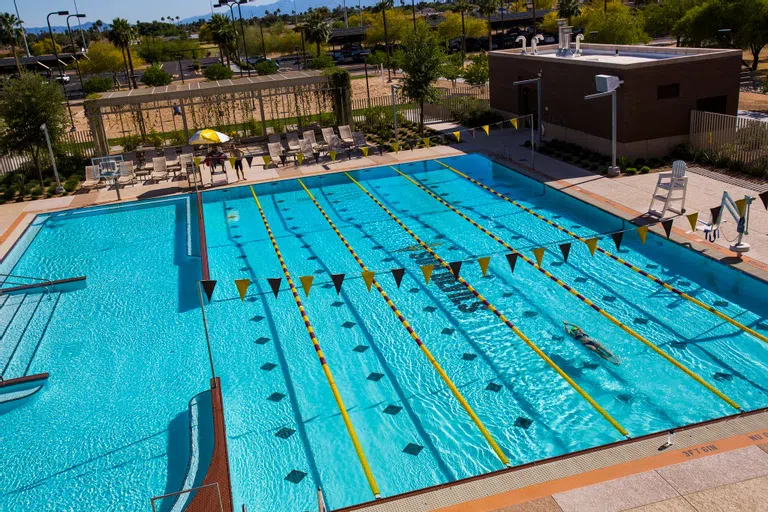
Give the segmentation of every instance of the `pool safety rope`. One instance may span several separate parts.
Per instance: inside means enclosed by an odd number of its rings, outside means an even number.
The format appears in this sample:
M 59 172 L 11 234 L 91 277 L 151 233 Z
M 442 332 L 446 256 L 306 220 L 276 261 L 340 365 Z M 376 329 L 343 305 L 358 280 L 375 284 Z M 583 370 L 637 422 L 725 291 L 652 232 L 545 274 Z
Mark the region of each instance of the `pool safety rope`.
M 493 451 L 505 466 L 512 466 L 508 458 L 464 397 L 409 323 L 374 277 L 372 283 L 403 326 L 434 368 L 475 424 Z M 367 267 L 313 195 L 300 179 L 298 181 L 332 229 L 359 265 L 363 272 L 369 272 Z
M 711 306 L 689 295 L 657 277 L 637 267 L 631 263 L 598 246 L 596 250 L 630 269 L 683 298 L 743 331 L 768 344 L 768 337 L 741 323 Z M 436 162 L 481 188 L 530 214 L 574 238 L 587 244 L 587 239 L 573 232 L 499 192 L 436 159 Z
M 620 321 L 601 307 L 594 303 L 572 287 L 561 280 L 529 258 L 515 249 L 496 235 L 469 217 L 426 187 L 390 165 L 398 173 L 420 189 L 452 211 L 524 261 L 591 308 L 596 311 L 615 325 L 634 338 L 647 346 L 663 358 L 735 409 L 740 411 L 741 407 L 737 403 L 728 397 L 659 347 Z
M 490 311 L 509 328 L 530 348 L 556 372 L 618 431 L 624 436 L 629 437 L 627 430 L 622 426 L 570 377 L 556 364 L 513 323 L 470 284 L 460 276 L 455 276 L 457 280 L 483 304 Z M 355 184 L 378 206 L 408 234 L 426 251 L 445 268 L 453 273 L 449 263 L 444 260 L 377 199 L 363 186 L 348 173 L 344 174 Z
M 310 337 L 326 378 L 331 389 L 338 408 L 342 417 L 367 480 L 373 494 L 376 499 L 380 498 L 380 491 L 358 438 L 353 425 L 319 343 L 316 335 L 301 300 L 297 289 L 294 284 L 263 210 L 254 189 L 250 187 L 254 199 L 276 255 L 280 263 L 284 275 L 289 285 L 294 300 L 301 314 L 306 330 Z

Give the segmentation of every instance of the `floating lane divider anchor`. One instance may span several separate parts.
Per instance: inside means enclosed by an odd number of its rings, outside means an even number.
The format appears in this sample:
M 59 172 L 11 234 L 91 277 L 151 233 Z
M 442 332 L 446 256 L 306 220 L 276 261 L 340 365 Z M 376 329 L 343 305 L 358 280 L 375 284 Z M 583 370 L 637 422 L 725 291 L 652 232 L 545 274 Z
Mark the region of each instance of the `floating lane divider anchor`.
M 497 309 L 478 291 L 462 277 L 456 275 L 456 279 L 484 305 L 503 323 L 508 327 L 530 348 L 556 372 L 581 396 L 619 432 L 624 436 L 630 437 L 626 429 L 620 424 L 587 393 L 534 343 L 514 324 L 502 313 Z M 426 251 L 447 270 L 451 271 L 450 264 L 443 259 L 377 199 L 364 187 L 348 173 L 344 173 L 354 183 L 377 205 L 422 247 Z
M 469 217 L 426 187 L 390 165 L 398 173 L 437 201 L 488 236 L 554 282 L 628 334 L 647 346 L 667 361 L 680 370 L 735 409 L 740 411 L 741 407 L 737 403 L 728 397 L 659 347 L 626 325 L 602 308 L 548 271 L 539 266 L 532 260 L 515 249 L 496 235 Z
M 380 491 L 358 438 L 353 425 L 319 343 L 316 335 L 301 300 L 297 289 L 291 277 L 280 250 L 254 189 L 250 187 L 254 199 L 276 255 L 280 263 L 282 270 L 290 288 L 294 301 L 300 311 L 307 332 L 311 340 L 343 420 L 371 490 L 376 499 L 380 499 Z
M 503 451 L 464 397 L 409 323 L 401 312 L 375 278 L 373 278 L 372 283 L 406 330 L 455 397 L 470 417 L 501 462 L 506 466 L 511 467 L 511 463 Z M 332 229 L 359 265 L 363 272 L 369 271 L 365 264 L 324 210 L 316 199 L 300 179 L 298 181 Z
M 768 337 L 743 324 L 713 307 L 701 301 L 627 261 L 602 248 L 597 245 L 596 250 L 619 263 L 683 298 L 743 331 L 768 344 Z M 481 188 L 543 221 L 555 228 L 582 242 L 586 243 L 587 239 L 545 217 L 531 209 L 508 197 L 488 186 L 472 178 L 452 167 L 436 159 L 436 162 Z

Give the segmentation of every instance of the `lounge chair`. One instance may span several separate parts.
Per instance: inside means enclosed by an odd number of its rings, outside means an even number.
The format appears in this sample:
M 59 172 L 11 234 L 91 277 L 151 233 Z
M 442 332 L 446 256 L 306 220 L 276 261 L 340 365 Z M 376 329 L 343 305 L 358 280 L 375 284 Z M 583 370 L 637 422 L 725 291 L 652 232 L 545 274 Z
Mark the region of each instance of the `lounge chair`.
M 268 142 L 271 143 L 280 143 L 281 141 L 281 139 L 280 134 L 273 134 L 275 133 L 268 135 Z
M 169 174 L 166 168 L 166 162 L 164 157 L 154 157 L 153 160 L 153 168 L 150 177 L 152 181 L 158 182 L 161 180 L 169 180 Z
M 334 131 L 333 128 L 329 127 L 327 128 L 321 128 L 321 131 L 322 135 L 325 145 L 329 145 L 330 141 L 332 137 L 336 136 Z
M 194 153 L 194 149 L 193 146 L 189 145 L 186 145 L 182 147 L 182 149 L 181 153 L 183 154 L 187 154 L 191 155 Z
M 304 157 L 304 162 L 309 163 L 316 161 L 314 148 L 311 142 L 306 138 L 300 141 L 301 148 L 301 152 Z
M 169 170 L 177 170 L 181 168 L 181 165 L 179 161 L 179 155 L 176 150 L 176 148 L 165 148 L 163 152 L 166 160 L 166 168 Z
M 648 213 L 662 219 L 668 210 L 679 215 L 685 214 L 685 205 L 688 179 L 686 174 L 687 166 L 683 160 L 678 160 L 673 163 L 672 173 L 667 173 L 659 174 L 656 187 L 651 200 Z M 653 208 L 655 200 L 662 202 L 662 207 L 660 211 Z M 679 208 L 672 208 L 671 202 L 679 202 Z
M 352 135 L 353 140 L 354 148 L 355 149 L 361 150 L 361 154 L 362 152 L 362 148 L 366 147 L 368 148 L 372 147 L 366 142 L 363 132 L 354 132 Z
M 98 174 L 97 167 L 95 166 L 86 166 L 85 171 L 85 180 L 81 184 L 81 189 L 88 191 L 97 188 L 105 186 L 105 184 Z
M 328 153 L 330 158 L 330 152 L 335 152 L 336 156 L 331 160 L 338 160 L 340 156 L 344 151 L 344 147 L 341 142 L 338 136 L 334 134 L 329 137 L 328 142 Z
M 303 140 L 307 140 L 312 145 L 313 151 L 319 150 L 321 146 L 317 141 L 314 130 L 308 130 L 303 132 Z
M 343 145 L 350 147 L 354 146 L 354 141 L 353 134 L 349 125 L 343 125 L 339 127 L 339 137 Z
M 192 154 L 182 153 L 179 157 L 179 161 L 180 169 L 177 175 L 183 177 L 187 177 L 192 169 L 193 167 L 193 158 Z
M 286 134 L 288 149 L 289 153 L 295 153 L 301 151 L 301 146 L 299 138 L 297 132 L 290 132 Z
M 279 142 L 274 142 L 268 144 L 269 155 L 271 159 L 271 163 L 274 163 L 276 167 L 282 162 L 281 156 L 283 156 L 283 148 Z
M 120 175 L 117 179 L 117 186 L 124 186 L 130 184 L 135 185 L 136 181 L 133 162 L 128 161 L 128 162 L 123 161 L 120 165 Z

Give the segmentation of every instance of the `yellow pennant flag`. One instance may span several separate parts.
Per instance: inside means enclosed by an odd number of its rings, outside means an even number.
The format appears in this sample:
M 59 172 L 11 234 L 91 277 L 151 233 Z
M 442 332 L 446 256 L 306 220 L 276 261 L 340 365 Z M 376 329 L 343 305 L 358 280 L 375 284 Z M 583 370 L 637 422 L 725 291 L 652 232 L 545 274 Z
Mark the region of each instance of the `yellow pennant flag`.
M 308 297 L 311 288 L 314 280 L 314 276 L 302 276 L 299 278 L 306 296 Z
M 516 118 L 510 120 L 511 124 L 514 127 L 512 128 L 518 129 L 518 119 Z
M 297 161 L 299 164 L 300 166 L 303 162 L 304 158 L 304 154 L 302 153 L 297 153 L 296 155 Z
M 201 159 L 201 157 L 194 157 L 193 160 L 196 167 L 200 167 Z
M 250 279 L 236 279 L 235 282 L 238 291 L 242 302 L 247 294 L 247 290 L 251 282 Z
M 697 221 L 698 217 L 698 212 L 697 212 L 687 215 L 687 218 L 691 226 L 691 230 L 694 231 L 696 230 Z
M 337 152 L 332 150 L 328 153 L 331 159 L 331 160 L 335 162 L 337 154 Z
M 744 216 L 745 215 L 746 207 L 746 199 L 740 199 L 734 202 L 739 212 L 740 216 Z
M 262 157 L 264 162 L 264 166 L 266 167 L 271 161 L 271 157 L 268 155 L 263 155 Z
M 362 148 L 361 146 L 361 150 L 364 157 L 367 157 L 369 152 L 369 148 L 367 146 L 363 146 Z
M 545 248 L 536 248 L 532 250 L 534 251 L 533 252 L 537 262 L 537 263 L 540 268 L 542 263 L 545 250 Z
M 637 232 L 642 244 L 645 244 L 646 239 L 649 227 L 646 225 L 644 226 L 640 226 L 637 228 Z
M 712 145 L 713 141 L 713 136 L 712 132 L 708 132 L 707 137 L 707 143 L 710 145 Z
M 487 256 L 488 257 L 482 257 L 478 259 L 478 262 L 480 266 L 483 275 L 484 277 L 487 273 L 491 257 Z
M 459 141 L 460 143 L 460 132 L 458 131 L 454 131 L 456 132 L 452 132 L 458 143 Z
M 394 142 L 393 145 L 394 150 L 397 152 L 399 152 L 399 144 L 398 142 Z
M 485 125 L 481 128 L 485 131 L 486 135 L 489 135 L 489 125 Z
M 424 139 L 423 137 L 423 142 L 428 149 L 430 147 L 430 143 L 431 141 L 429 137 L 425 137 Z
M 362 276 L 366 285 L 368 291 L 370 292 L 372 285 L 374 277 L 374 272 L 368 271 L 362 272 Z
M 591 256 L 594 256 L 597 246 L 598 242 L 598 238 L 589 238 L 591 239 L 586 239 L 585 242 L 588 247 L 590 251 Z
M 434 265 L 426 265 L 420 267 L 422 271 L 423 275 L 425 279 L 425 283 L 427 284 L 429 283 L 434 269 Z
M 235 164 L 236 159 L 237 158 L 231 157 L 230 156 L 229 160 L 230 165 L 233 169 Z

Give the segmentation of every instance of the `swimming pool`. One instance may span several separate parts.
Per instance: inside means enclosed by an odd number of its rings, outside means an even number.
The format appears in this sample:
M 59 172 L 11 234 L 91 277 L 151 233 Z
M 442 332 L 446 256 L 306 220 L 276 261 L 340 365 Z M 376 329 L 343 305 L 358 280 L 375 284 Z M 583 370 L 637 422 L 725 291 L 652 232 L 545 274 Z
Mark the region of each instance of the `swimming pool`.
M 766 336 L 766 284 L 650 233 L 643 245 L 630 224 L 477 155 L 397 166 L 357 172 L 204 192 L 203 205 L 211 276 L 219 283 L 207 311 L 216 369 L 222 383 L 235 508 L 254 510 L 308 510 L 316 508 L 316 488 L 321 487 L 331 509 L 427 487 L 624 439 L 730 414 L 768 406 L 767 344 L 598 251 L 592 258 L 588 247 L 567 232 L 587 239 L 601 233 L 599 246 Z M 1 268 L 0 272 L 51 277 L 89 276 L 87 289 L 20 304 L 9 303 L 0 308 L 0 332 L 9 325 L 0 348 L 3 365 L 20 339 L 6 376 L 50 371 L 50 382 L 34 401 L 0 416 L 3 452 L 0 456 L 0 508 L 17 511 L 50 503 L 50 510 L 146 509 L 148 497 L 179 489 L 188 456 L 188 402 L 207 387 L 208 363 L 194 283 L 201 275 L 192 225 L 194 203 L 183 196 L 136 206 L 68 212 L 39 218 Z M 578 325 L 610 349 L 622 364 L 608 363 L 565 334 L 563 320 Z M 543 272 L 522 260 L 544 246 Z M 655 345 L 704 381 L 710 390 L 654 350 Z M 234 279 L 251 279 L 244 302 L 240 300 Z M 627 228 L 620 251 L 606 234 Z M 447 264 L 462 262 L 458 280 L 435 257 Z M 489 186 L 518 204 L 492 194 L 467 178 Z M 513 249 L 521 253 L 512 271 L 507 256 Z M 307 276 L 315 277 L 307 297 L 301 286 Z M 267 279 L 282 278 L 277 297 Z M 285 277 L 281 259 L 297 290 L 295 297 Z M 421 267 L 435 265 L 428 285 Z M 572 242 L 565 262 L 558 245 Z M 490 256 L 486 275 L 476 260 Z M 595 309 L 601 309 L 628 329 L 617 326 Z M 339 294 L 333 280 L 345 275 Z

